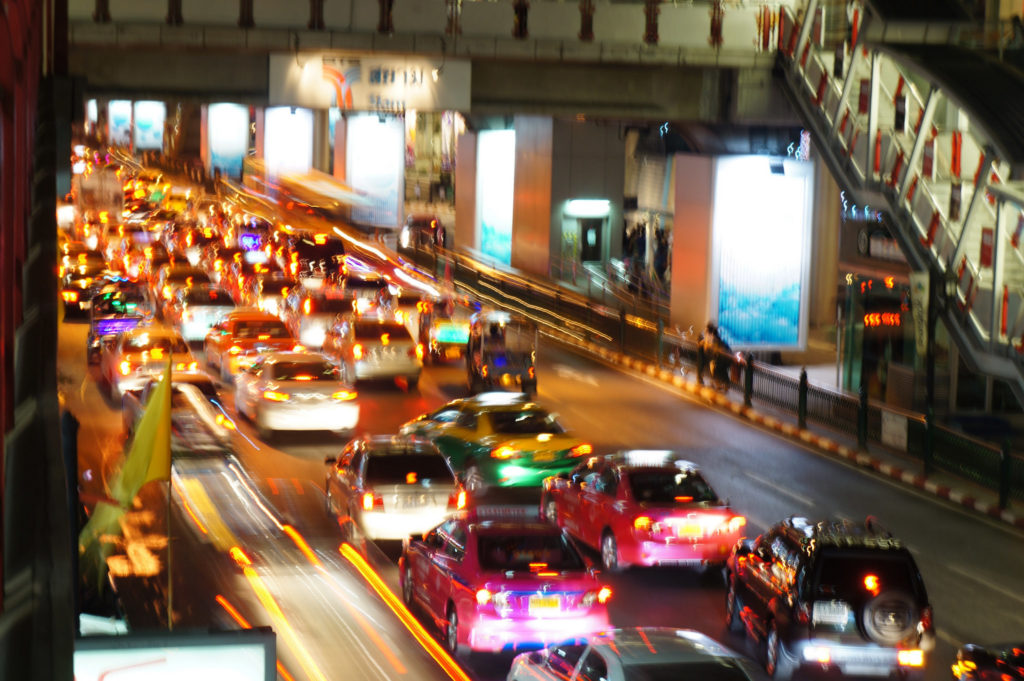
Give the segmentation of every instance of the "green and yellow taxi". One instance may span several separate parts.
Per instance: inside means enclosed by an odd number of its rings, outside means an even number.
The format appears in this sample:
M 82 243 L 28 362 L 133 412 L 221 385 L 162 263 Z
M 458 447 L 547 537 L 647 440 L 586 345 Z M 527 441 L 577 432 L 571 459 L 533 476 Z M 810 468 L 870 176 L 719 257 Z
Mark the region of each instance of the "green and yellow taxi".
M 487 392 L 468 398 L 455 400 L 402 426 L 401 433 L 419 435 L 429 438 L 448 459 L 455 470 L 463 475 L 467 490 L 478 493 L 485 492 L 490 486 L 514 487 L 540 486 L 545 477 L 572 470 L 583 456 L 593 454 L 592 445 L 569 433 L 555 415 L 531 400 L 525 393 Z

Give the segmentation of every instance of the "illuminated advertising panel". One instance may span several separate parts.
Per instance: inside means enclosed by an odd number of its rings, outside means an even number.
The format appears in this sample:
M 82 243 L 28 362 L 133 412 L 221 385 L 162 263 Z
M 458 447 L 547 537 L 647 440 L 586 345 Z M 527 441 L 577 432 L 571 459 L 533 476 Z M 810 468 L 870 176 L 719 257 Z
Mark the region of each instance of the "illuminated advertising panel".
M 163 102 L 155 101 L 139 101 L 134 103 L 134 119 L 133 123 L 134 145 L 135 150 L 162 150 L 163 144 L 164 123 L 166 116 L 166 107 Z
M 264 129 L 264 158 L 267 171 L 270 175 L 279 175 L 287 173 L 306 173 L 311 169 L 313 154 L 313 112 L 308 109 L 293 107 L 272 107 L 265 110 Z
M 481 252 L 508 266 L 511 260 L 515 157 L 515 130 L 492 130 L 479 132 L 477 144 L 476 227 Z
M 723 157 L 716 162 L 713 233 L 717 284 L 717 321 L 724 338 L 732 345 L 764 349 L 802 348 L 805 342 L 811 211 L 813 196 L 813 164 L 789 160 L 772 162 L 768 157 Z
M 370 200 L 364 205 L 353 205 L 352 210 L 353 221 L 369 225 L 396 229 L 400 223 L 400 203 L 404 181 L 404 123 L 400 118 L 373 114 L 349 116 L 347 120 L 346 139 L 346 181 L 352 188 L 365 194 Z
M 209 104 L 207 117 L 209 150 L 208 161 L 208 170 L 220 169 L 221 173 L 238 179 L 242 174 L 242 168 L 249 140 L 249 112 L 246 106 L 228 103 Z
M 108 103 L 108 140 L 111 145 L 128 147 L 131 143 L 132 129 L 132 102 L 127 100 L 113 100 Z
M 96 99 L 90 99 L 86 101 L 85 122 L 85 129 L 88 134 L 94 134 L 98 121 L 98 104 Z
M 91 636 L 76 639 L 73 657 L 74 676 L 77 681 L 170 681 L 180 679 L 195 681 L 272 681 L 277 679 L 275 634 L 268 628 L 195 633 L 137 633 L 121 636 Z

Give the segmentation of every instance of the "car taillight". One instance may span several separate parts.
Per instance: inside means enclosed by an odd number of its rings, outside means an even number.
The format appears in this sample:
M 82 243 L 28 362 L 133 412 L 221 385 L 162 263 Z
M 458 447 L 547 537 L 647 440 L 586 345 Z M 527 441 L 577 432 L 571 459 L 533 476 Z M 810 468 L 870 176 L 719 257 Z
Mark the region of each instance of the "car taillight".
M 535 370 L 533 366 L 528 367 L 528 374 L 530 379 L 534 379 L 535 377 Z
M 121 362 L 119 366 L 120 373 L 126 377 L 132 370 L 132 366 L 131 362 L 126 360 Z
M 475 596 L 477 604 L 484 605 L 490 602 L 492 597 L 492 593 L 486 589 L 480 589 L 476 592 Z
M 424 347 L 422 343 L 417 343 L 415 347 L 415 355 L 417 359 L 422 360 L 424 357 Z
M 922 609 L 920 619 L 920 626 L 923 632 L 929 632 L 933 631 L 934 624 L 933 623 L 933 611 L 931 606 L 927 606 Z
M 62 297 L 65 303 L 73 303 L 78 301 L 78 292 L 74 291 L 62 291 Z
M 332 398 L 336 400 L 345 401 L 354 400 L 357 396 L 357 391 L 341 390 L 342 391 L 337 391 L 332 394 Z
M 501 445 L 491 450 L 490 455 L 494 458 L 504 460 L 514 458 L 518 458 L 520 454 L 520 451 L 513 447 L 508 445 Z
M 569 457 L 577 457 L 589 455 L 593 453 L 593 446 L 588 443 L 582 443 L 569 449 Z
M 919 649 L 903 649 L 898 651 L 897 656 L 899 666 L 920 667 L 924 666 L 924 652 Z M 1010 676 L 1004 674 L 1003 676 L 1004 680 Z
M 295 344 L 292 349 L 292 352 L 300 352 L 305 351 L 306 347 L 300 344 Z
M 593 606 L 595 602 L 602 604 L 606 604 L 612 595 L 611 587 L 603 586 L 599 590 L 586 592 L 582 598 L 582 605 L 585 607 L 589 607 Z
M 232 345 L 228 350 L 229 354 L 236 355 L 240 353 L 241 351 L 241 347 L 236 345 Z
M 356 360 L 361 360 L 364 355 L 364 350 L 362 344 L 357 343 L 352 347 L 353 358 Z
M 188 370 L 193 371 L 197 370 L 198 366 L 198 362 L 194 361 L 188 364 Z
M 742 516 L 734 516 L 730 518 L 719 527 L 719 532 L 726 533 L 733 533 L 737 532 L 746 525 L 746 518 Z
M 383 502 L 383 498 L 379 495 L 371 491 L 363 493 L 362 500 L 362 506 L 364 510 L 369 511 L 376 509 L 383 509 L 384 505 Z
M 164 299 L 169 300 L 172 294 L 172 291 L 169 285 L 164 285 L 162 292 Z
M 281 402 L 287 401 L 291 398 L 289 394 L 271 390 L 267 390 L 263 392 L 263 398 L 267 400 Z
M 461 510 L 466 507 L 467 497 L 465 490 L 459 490 L 452 493 L 449 499 L 448 505 L 449 509 Z

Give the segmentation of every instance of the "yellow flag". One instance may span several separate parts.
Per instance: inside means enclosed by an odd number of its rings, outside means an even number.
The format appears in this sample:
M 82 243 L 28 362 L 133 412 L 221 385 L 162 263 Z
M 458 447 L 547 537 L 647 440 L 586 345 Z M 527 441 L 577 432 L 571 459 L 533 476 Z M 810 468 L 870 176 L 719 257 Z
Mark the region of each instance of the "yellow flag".
M 170 363 L 168 363 L 160 381 L 150 395 L 143 414 L 135 430 L 134 437 L 122 468 L 111 485 L 111 497 L 125 508 L 129 507 L 143 484 L 153 480 L 169 480 L 171 471 L 171 386 Z

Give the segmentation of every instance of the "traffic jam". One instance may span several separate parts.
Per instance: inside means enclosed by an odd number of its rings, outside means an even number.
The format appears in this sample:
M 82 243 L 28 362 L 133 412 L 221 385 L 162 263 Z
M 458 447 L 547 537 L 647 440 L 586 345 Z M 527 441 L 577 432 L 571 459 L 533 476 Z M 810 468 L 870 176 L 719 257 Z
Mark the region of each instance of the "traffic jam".
M 369 543 L 389 544 L 400 600 L 451 657 L 478 678 L 494 678 L 495 672 L 478 673 L 467 660 L 495 656 L 508 680 L 788 679 L 811 672 L 923 680 L 937 636 L 933 608 L 913 553 L 894 533 L 872 518 L 855 520 L 791 515 L 755 534 L 742 506 L 714 491 L 715 475 L 674 447 L 602 451 L 538 394 L 539 329 L 527 316 L 487 305 L 418 271 L 396 272 L 371 261 L 339 235 L 276 223 L 152 170 L 79 147 L 73 216 L 59 217 L 58 276 L 64 323 L 88 326 L 83 356 L 99 390 L 121 410 L 125 442 L 129 443 L 167 367 L 171 383 L 172 451 L 229 458 L 243 426 L 266 445 L 282 446 L 311 431 L 335 436 L 335 453 L 322 459 L 324 510 L 338 531 L 336 539 L 364 552 Z M 712 631 L 665 627 L 616 627 L 616 574 L 661 568 L 691 572 L 707 587 L 725 591 L 725 619 Z M 367 432 L 365 414 L 378 413 L 381 390 L 416 396 L 423 376 L 434 366 L 466 368 L 460 397 L 439 403 L 417 396 L 428 407 L 416 418 L 397 418 L 388 432 Z M 995 649 L 962 647 L 951 671 L 958 681 L 1022 679 L 1021 648 L 1010 645 Z

